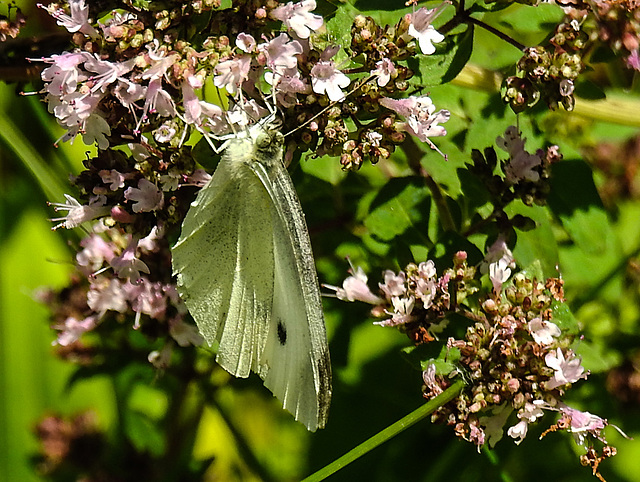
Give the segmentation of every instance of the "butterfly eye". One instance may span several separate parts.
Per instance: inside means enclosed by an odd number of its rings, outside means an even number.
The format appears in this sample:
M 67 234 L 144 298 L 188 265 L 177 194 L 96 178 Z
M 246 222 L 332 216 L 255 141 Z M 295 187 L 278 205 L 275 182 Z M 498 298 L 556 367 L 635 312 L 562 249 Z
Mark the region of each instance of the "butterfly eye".
M 272 136 L 271 136 L 267 133 L 262 132 L 258 135 L 255 142 L 258 149 L 263 149 L 267 147 L 271 144 L 272 140 Z

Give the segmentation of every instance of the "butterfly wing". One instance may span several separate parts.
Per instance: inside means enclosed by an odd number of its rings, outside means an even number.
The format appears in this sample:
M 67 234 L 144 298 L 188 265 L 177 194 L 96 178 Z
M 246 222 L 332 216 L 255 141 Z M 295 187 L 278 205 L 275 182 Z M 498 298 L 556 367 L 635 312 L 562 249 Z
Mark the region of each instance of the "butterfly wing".
M 272 315 L 262 361 L 268 368 L 264 383 L 282 402 L 283 406 L 312 431 L 325 426 L 331 395 L 331 369 L 320 293 L 309 236 L 301 207 L 290 177 L 280 160 L 270 165 L 258 164 L 253 167 L 271 196 L 274 256 L 274 298 Z
M 210 183 L 201 190 L 185 218 L 180 239 L 173 249 L 173 263 L 180 293 L 205 339 L 211 344 L 216 340 L 219 344 L 216 361 L 234 376 L 247 377 L 250 370 L 256 372 L 272 392 L 295 417 L 312 431 L 325 426 L 331 395 L 331 370 L 319 289 L 308 232 L 296 193 L 282 162 L 281 134 L 278 141 L 261 144 L 254 134 L 245 139 L 232 139 Z
M 246 162 L 240 162 L 225 153 L 209 183 L 201 189 L 185 218 L 180 238 L 172 250 L 173 268 L 178 280 L 178 291 L 208 344 L 219 343 L 216 361 L 234 376 L 247 377 L 250 371 L 263 372 L 259 363 L 266 340 L 272 308 L 274 277 L 273 235 L 271 223 L 271 201 L 260 181 L 253 173 Z M 240 149 L 236 152 L 251 152 Z

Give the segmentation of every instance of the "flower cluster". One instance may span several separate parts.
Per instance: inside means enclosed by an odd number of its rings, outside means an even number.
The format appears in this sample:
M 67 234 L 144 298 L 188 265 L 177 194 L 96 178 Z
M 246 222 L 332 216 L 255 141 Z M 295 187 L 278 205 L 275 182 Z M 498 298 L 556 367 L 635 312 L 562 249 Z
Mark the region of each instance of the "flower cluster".
M 549 41 L 549 45 L 532 47 L 525 49 L 524 54 L 518 63 L 518 75 L 506 78 L 503 99 L 510 105 L 514 112 L 518 113 L 533 106 L 542 98 L 551 109 L 556 109 L 560 103 L 568 111 L 573 110 L 575 99 L 573 94 L 574 90 L 574 81 L 585 68 L 582 58 L 582 51 L 587 43 L 587 36 L 581 29 L 580 23 L 575 19 L 569 22 L 562 23 L 557 27 L 553 37 Z
M 10 3 L 7 7 L 7 15 L 0 15 L 0 42 L 4 42 L 9 38 L 15 38 L 19 35 L 20 29 L 26 24 L 26 19 L 20 8 Z M 11 9 L 15 10 L 14 20 L 11 20 Z
M 525 150 L 526 139 L 522 138 L 521 132 L 514 126 L 510 126 L 505 131 L 504 135 L 497 138 L 496 143 L 499 148 L 509 154 L 509 158 L 499 163 L 501 172 L 497 172 L 498 162 L 497 154 L 493 148 L 486 148 L 483 153 L 474 149 L 472 153 L 472 160 L 473 164 L 469 164 L 469 170 L 479 178 L 487 188 L 495 205 L 501 209 L 509 203 L 516 199 L 520 199 L 527 205 L 537 204 L 543 205 L 550 190 L 550 184 L 551 165 L 563 159 L 557 146 L 551 146 L 545 150 L 539 149 L 534 153 L 530 153 Z
M 196 191 L 211 177 L 196 165 L 194 141 L 207 148 L 222 137 L 239 131 L 277 108 L 283 113 L 283 132 L 294 131 L 288 136 L 287 159 L 306 150 L 339 155 L 344 168 L 358 168 L 365 159 L 387 158 L 408 132 L 435 147 L 430 139 L 447 133 L 440 125 L 450 117 L 448 111 L 437 111 L 428 96 L 402 98 L 412 73 L 404 60 L 417 53 L 431 54 L 443 38 L 430 23 L 441 9 L 420 9 L 402 19 L 396 28 L 380 28 L 365 17 L 356 17 L 353 26 L 354 39 L 350 46 L 333 45 L 323 18 L 313 12 L 316 0 L 282 4 L 273 0 L 258 8 L 254 2 L 234 2 L 233 8 L 221 9 L 218 1 L 167 2 L 166 10 L 155 10 L 138 5 L 115 10 L 93 21 L 99 10 L 84 0 L 71 0 L 66 4 L 40 5 L 74 36 L 75 49 L 37 60 L 47 65 L 42 72 L 47 107 L 66 131 L 60 140 L 73 142 L 78 136 L 99 148 L 97 154 L 84 162 L 86 169 L 73 180 L 81 197 L 66 196 L 66 203 L 54 203 L 56 227 L 70 229 L 83 225 L 91 233 L 83 240 L 75 263 L 86 282 L 74 284 L 75 295 L 65 291 L 52 296 L 58 300 L 53 327 L 60 330 L 57 343 L 68 352 L 77 346 L 83 333 L 97 330 L 108 319 L 132 319 L 129 326 L 152 334 L 165 342 L 148 357 L 159 368 L 168 365 L 172 346 L 202 343 L 179 298 L 172 278 L 168 239 L 174 239 Z M 347 65 L 343 48 L 352 49 L 347 55 L 366 59 L 359 67 Z M 235 99 L 226 113 L 220 105 L 227 103 L 219 89 Z M 196 34 L 186 25 L 206 25 Z M 64 304 L 70 295 L 75 303 Z M 210 94 L 213 86 L 219 95 Z
M 492 447 L 507 433 L 518 445 L 525 438 L 531 425 L 546 412 L 559 412 L 562 418 L 545 432 L 564 430 L 572 434 L 576 442 L 588 449 L 583 461 L 599 476 L 598 463 L 615 453 L 615 448 L 608 445 L 602 432 L 607 422 L 597 416 L 571 408 L 562 401 L 565 392 L 588 375 L 573 347 L 574 321 L 558 313 L 564 301 L 563 281 L 555 277 L 540 281 L 524 272 L 510 276 L 516 264 L 503 238 L 498 237 L 477 269 L 467 264 L 467 253 L 459 252 L 454 256 L 453 266 L 438 276 L 433 260 L 411 265 L 401 272 L 384 271 L 377 295 L 368 288 L 366 276 L 362 270 L 352 268 L 342 287 L 326 286 L 336 291 L 337 297 L 347 301 L 362 301 L 375 305 L 371 314 L 382 319 L 374 324 L 400 328 L 416 344 L 433 342 L 444 333 L 459 331 L 461 321 L 467 320 L 463 338 L 447 337 L 445 358 L 422 360 L 424 398 L 432 399 L 452 385 L 456 373 L 466 381 L 466 386 L 457 397 L 434 412 L 431 421 L 451 425 L 456 435 L 481 447 L 487 444 Z M 478 274 L 488 274 L 493 288 L 490 292 L 482 288 Z M 600 444 L 600 453 L 594 444 Z

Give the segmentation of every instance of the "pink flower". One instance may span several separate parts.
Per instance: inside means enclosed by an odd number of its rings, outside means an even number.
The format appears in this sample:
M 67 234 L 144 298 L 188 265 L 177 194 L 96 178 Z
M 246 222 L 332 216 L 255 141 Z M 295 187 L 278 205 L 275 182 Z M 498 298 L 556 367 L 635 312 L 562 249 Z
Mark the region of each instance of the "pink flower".
M 270 12 L 272 17 L 283 22 L 288 28 L 293 30 L 299 38 L 304 39 L 309 38 L 311 31 L 317 31 L 323 24 L 323 18 L 310 12 L 316 8 L 316 0 L 302 0 L 304 1 L 294 4 L 290 2 L 286 5 L 280 6 Z
M 342 288 L 329 285 L 322 285 L 325 287 L 336 291 L 336 295 L 340 300 L 353 301 L 360 301 L 376 305 L 381 303 L 383 300 L 372 293 L 367 284 L 368 278 L 360 266 L 354 272 L 353 266 L 349 271 L 353 274 L 344 280 Z
M 386 86 L 393 77 L 394 79 L 397 75 L 397 71 L 392 61 L 386 58 L 384 58 L 376 63 L 376 68 L 369 73 L 372 75 L 377 75 L 377 82 L 380 87 Z
M 214 85 L 221 88 L 225 88 L 229 93 L 234 94 L 236 93 L 243 82 L 247 80 L 250 68 L 251 57 L 247 55 L 239 55 L 233 59 L 224 61 L 217 64 L 214 70 L 215 74 L 214 81 Z
M 286 33 L 282 33 L 278 36 L 267 43 L 259 44 L 258 50 L 264 53 L 267 59 L 267 67 L 276 74 L 281 74 L 287 69 L 297 68 L 297 56 L 303 52 L 301 44 L 296 40 L 290 40 Z
M 151 272 L 145 263 L 137 258 L 135 253 L 137 248 L 138 240 L 134 237 L 120 256 L 113 258 L 110 262 L 110 264 L 116 274 L 120 278 L 132 280 L 137 283 L 141 278 L 140 271 L 148 274 Z
M 432 43 L 439 43 L 443 41 L 445 37 L 434 29 L 430 22 L 440 13 L 441 8 L 427 9 L 423 7 L 411 15 L 411 22 L 408 29 L 408 34 L 417 39 L 421 50 L 424 55 L 429 55 L 435 52 L 435 48 Z
M 102 170 L 98 173 L 102 180 L 106 184 L 110 184 L 110 190 L 115 191 L 120 188 L 124 187 L 124 183 L 126 176 L 113 169 L 109 170 Z
M 500 293 L 503 283 L 508 280 L 515 265 L 515 261 L 512 253 L 508 247 L 503 236 L 501 234 L 488 250 L 486 255 L 480 266 L 481 273 L 486 274 L 488 273 L 495 292 Z
M 132 209 L 135 213 L 144 212 L 151 212 L 161 208 L 164 200 L 162 191 L 157 188 L 156 185 L 144 178 L 141 178 L 138 183 L 138 188 L 128 187 L 124 194 L 125 200 L 134 201 Z
M 378 322 L 374 322 L 374 324 L 387 327 L 392 327 L 407 323 L 413 320 L 411 314 L 415 305 L 415 299 L 412 295 L 407 298 L 399 297 L 392 297 L 391 300 L 394 310 L 393 312 L 385 311 L 388 314 L 393 316 L 389 319 L 383 320 Z
M 435 107 L 431 99 L 427 96 L 420 96 L 401 99 L 381 98 L 380 104 L 396 112 L 406 118 L 406 122 L 398 124 L 400 128 L 415 136 L 422 141 L 428 143 L 431 148 L 441 153 L 429 138 L 446 135 L 446 129 L 438 124 L 449 121 L 450 113 L 446 110 L 441 110 L 435 113 Z
M 397 275 L 391 270 L 387 270 L 383 273 L 384 283 L 379 284 L 380 289 L 390 298 L 404 295 L 406 292 L 405 280 L 406 280 L 404 271 Z
M 253 36 L 243 33 L 239 33 L 236 39 L 236 46 L 246 53 L 253 53 L 256 49 L 256 41 Z
M 58 339 L 52 343 L 55 345 L 67 346 L 79 339 L 82 334 L 95 328 L 98 320 L 96 316 L 90 316 L 82 320 L 79 320 L 74 317 L 68 317 L 62 325 L 53 326 L 56 329 L 62 330 L 58 335 Z
M 528 328 L 535 342 L 543 346 L 552 344 L 555 336 L 556 337 L 560 336 L 561 332 L 557 325 L 549 321 L 543 320 L 538 317 L 528 322 Z
M 64 52 L 59 55 L 52 55 L 51 58 L 41 59 L 44 62 L 51 63 L 51 66 L 43 70 L 41 76 L 42 80 L 49 83 L 45 87 L 45 91 L 55 96 L 59 96 L 70 93 L 75 92 L 79 81 L 84 81 L 86 77 L 85 73 L 78 66 L 86 60 L 91 54 L 84 52 L 76 53 Z
M 605 441 L 604 436 L 600 433 L 608 423 L 605 419 L 593 414 L 573 409 L 563 404 L 560 408 L 564 419 L 570 421 L 570 426 L 569 430 L 573 435 L 576 442 L 581 445 L 586 445 L 587 437 L 590 435 L 603 442 Z
M 94 271 L 102 267 L 104 261 L 110 261 L 114 256 L 114 247 L 100 236 L 96 234 L 91 234 L 80 242 L 80 245 L 83 249 L 76 254 L 76 261 L 79 266 L 88 267 L 93 271 Z
M 37 4 L 38 7 L 47 10 L 49 14 L 57 20 L 57 24 L 64 27 L 71 33 L 80 32 L 93 38 L 98 38 L 98 32 L 93 28 L 89 22 L 89 9 L 84 0 L 68 0 L 71 15 L 67 15 L 64 10 L 56 8 L 53 6 L 44 6 L 41 4 Z
M 87 304 L 94 312 L 99 313 L 100 317 L 109 310 L 124 313 L 127 309 L 127 299 L 120 280 L 116 279 L 100 278 L 91 283 L 91 287 L 87 294 Z
M 566 359 L 561 349 L 557 348 L 555 352 L 548 353 L 545 357 L 545 361 L 548 367 L 552 368 L 555 372 L 552 378 L 546 384 L 547 389 L 551 390 L 558 387 L 561 387 L 567 384 L 573 383 L 581 379 L 587 379 L 587 373 L 584 373 L 584 367 L 581 366 L 581 359 L 575 356 L 571 350 L 568 351 L 568 356 Z
M 106 198 L 103 196 L 97 196 L 90 201 L 88 206 L 81 205 L 76 199 L 69 195 L 65 194 L 66 203 L 48 203 L 53 206 L 56 212 L 65 210 L 69 212 L 66 216 L 57 218 L 52 218 L 51 221 L 62 221 L 61 223 L 53 227 L 54 230 L 63 227 L 67 229 L 71 229 L 76 227 L 83 223 L 101 216 L 107 215 L 110 211 L 109 207 L 105 206 Z

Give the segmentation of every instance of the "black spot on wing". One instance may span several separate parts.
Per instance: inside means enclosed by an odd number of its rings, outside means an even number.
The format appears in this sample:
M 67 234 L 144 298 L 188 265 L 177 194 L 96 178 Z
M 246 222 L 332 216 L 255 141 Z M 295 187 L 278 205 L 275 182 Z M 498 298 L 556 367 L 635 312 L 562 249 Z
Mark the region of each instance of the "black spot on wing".
M 287 335 L 286 329 L 283 323 L 279 319 L 277 326 L 277 330 L 278 340 L 283 347 L 286 343 Z

